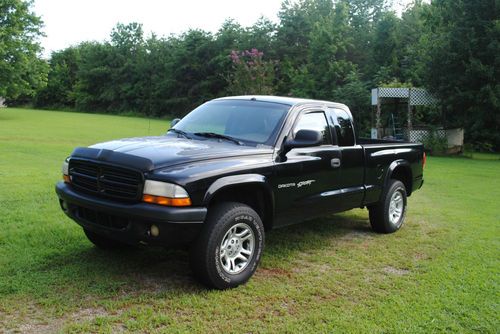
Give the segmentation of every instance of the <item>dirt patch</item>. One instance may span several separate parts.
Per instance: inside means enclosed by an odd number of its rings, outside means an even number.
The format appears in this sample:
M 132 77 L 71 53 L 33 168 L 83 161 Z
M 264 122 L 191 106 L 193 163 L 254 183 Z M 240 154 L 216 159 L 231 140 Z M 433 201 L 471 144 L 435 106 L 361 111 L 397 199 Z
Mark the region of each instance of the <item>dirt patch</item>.
M 66 323 L 71 322 L 78 322 L 76 323 L 91 321 L 98 317 L 110 315 L 105 309 L 100 307 L 90 307 L 81 309 L 61 318 L 54 318 L 50 319 L 44 318 L 43 320 L 28 316 L 24 323 L 20 325 L 16 328 L 6 329 L 4 333 L 39 333 L 43 334 L 48 333 L 54 333 L 60 331 Z
M 415 253 L 414 255 L 414 259 L 418 261 L 421 260 L 427 260 L 431 258 L 426 254 L 422 253 Z
M 104 309 L 100 307 L 95 307 L 97 308 L 86 308 L 79 310 L 75 312 L 70 315 L 68 320 L 71 319 L 71 320 L 81 322 L 95 319 L 96 317 L 105 316 L 109 315 L 109 313 Z
M 323 274 L 329 272 L 333 269 L 331 265 L 327 263 L 323 263 L 312 262 L 304 260 L 296 260 L 295 262 L 294 260 L 295 267 L 291 270 L 295 273 L 300 273 L 305 271 L 310 272 L 315 272 L 321 274 Z
M 61 328 L 60 323 L 52 322 L 49 324 L 35 324 L 29 323 L 21 325 L 18 329 L 8 330 L 4 333 L 38 333 L 36 334 L 52 333 L 57 332 L 57 330 Z
M 383 269 L 384 272 L 393 275 L 402 276 L 406 275 L 410 273 L 410 270 L 406 269 L 397 268 L 389 266 L 385 267 Z

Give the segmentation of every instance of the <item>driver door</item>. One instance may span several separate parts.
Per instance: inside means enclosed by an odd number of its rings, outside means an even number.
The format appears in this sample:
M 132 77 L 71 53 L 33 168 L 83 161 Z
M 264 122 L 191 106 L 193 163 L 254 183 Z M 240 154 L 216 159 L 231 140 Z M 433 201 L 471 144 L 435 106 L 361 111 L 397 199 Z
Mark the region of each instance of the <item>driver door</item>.
M 273 188 L 275 195 L 275 209 L 276 217 L 275 226 L 283 226 L 335 211 L 335 205 L 326 194 L 336 188 L 339 183 L 340 171 L 341 151 L 332 141 L 331 127 L 323 110 L 306 110 L 299 115 L 287 137 L 293 139 L 295 134 L 302 129 L 320 131 L 324 137 L 319 146 L 303 148 L 292 148 L 286 155 L 282 162 L 277 162 L 275 166 L 275 176 L 273 180 Z

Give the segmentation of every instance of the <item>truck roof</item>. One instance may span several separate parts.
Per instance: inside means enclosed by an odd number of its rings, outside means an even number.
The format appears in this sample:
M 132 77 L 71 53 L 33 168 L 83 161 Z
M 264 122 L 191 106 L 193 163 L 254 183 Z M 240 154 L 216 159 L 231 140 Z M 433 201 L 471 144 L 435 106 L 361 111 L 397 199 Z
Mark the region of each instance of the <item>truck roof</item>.
M 291 106 L 295 106 L 301 104 L 309 104 L 307 103 L 316 104 L 325 104 L 329 106 L 341 108 L 345 110 L 349 111 L 349 109 L 346 105 L 339 103 L 328 101 L 309 99 L 298 98 L 290 97 L 272 96 L 264 95 L 244 95 L 240 96 L 236 96 L 224 97 L 216 99 L 217 100 L 226 100 L 230 99 L 239 100 L 254 100 L 259 101 L 276 103 L 285 104 Z

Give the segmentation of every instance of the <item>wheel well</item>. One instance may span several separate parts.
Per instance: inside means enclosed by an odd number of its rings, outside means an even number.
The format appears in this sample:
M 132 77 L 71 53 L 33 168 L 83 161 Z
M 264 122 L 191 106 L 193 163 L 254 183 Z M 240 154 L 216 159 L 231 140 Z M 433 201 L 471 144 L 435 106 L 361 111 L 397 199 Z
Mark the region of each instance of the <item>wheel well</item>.
M 271 196 L 267 190 L 262 186 L 257 184 L 248 184 L 244 185 L 238 185 L 225 187 L 215 193 L 208 203 L 208 210 L 219 203 L 226 202 L 236 202 L 243 203 L 249 206 L 259 214 L 263 223 L 265 230 L 269 230 L 272 226 L 273 220 L 273 204 Z
M 390 178 L 398 180 L 402 182 L 405 186 L 407 194 L 409 197 L 412 191 L 412 182 L 411 171 L 409 167 L 405 166 L 399 166 L 395 168 L 391 174 Z

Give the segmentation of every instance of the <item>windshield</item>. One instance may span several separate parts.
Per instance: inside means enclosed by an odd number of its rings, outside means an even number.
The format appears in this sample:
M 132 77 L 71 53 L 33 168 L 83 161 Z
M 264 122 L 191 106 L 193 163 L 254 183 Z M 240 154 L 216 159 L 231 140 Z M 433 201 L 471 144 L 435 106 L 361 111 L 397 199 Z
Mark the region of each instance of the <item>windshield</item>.
M 290 106 L 281 104 L 257 101 L 237 100 L 220 100 L 207 102 L 195 109 L 183 118 L 174 128 L 189 134 L 212 133 L 228 136 L 242 141 L 260 144 L 273 145 L 275 140 L 280 126 Z

